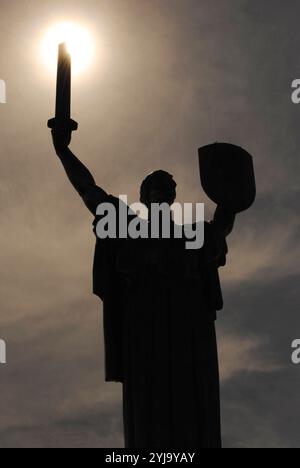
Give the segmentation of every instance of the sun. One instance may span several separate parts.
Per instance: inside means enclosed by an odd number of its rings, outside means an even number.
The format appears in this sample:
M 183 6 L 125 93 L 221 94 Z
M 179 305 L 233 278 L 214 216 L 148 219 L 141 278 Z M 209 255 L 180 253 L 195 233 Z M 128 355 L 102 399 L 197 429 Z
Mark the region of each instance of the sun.
M 63 42 L 67 42 L 67 46 L 72 58 L 72 72 L 75 76 L 86 70 L 92 61 L 94 53 L 94 45 L 90 34 L 86 29 L 79 25 L 74 23 L 60 23 L 49 29 L 44 38 L 41 49 L 42 54 L 42 58 L 47 67 L 52 71 L 56 70 L 57 63 L 58 45 Z

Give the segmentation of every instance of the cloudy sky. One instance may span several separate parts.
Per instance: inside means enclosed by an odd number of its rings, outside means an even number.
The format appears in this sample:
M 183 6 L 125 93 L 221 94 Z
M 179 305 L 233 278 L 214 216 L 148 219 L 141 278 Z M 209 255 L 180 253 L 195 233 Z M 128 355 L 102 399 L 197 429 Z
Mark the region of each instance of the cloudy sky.
M 7 83 L 7 104 L 0 106 L 0 254 L 1 270 L 0 293 L 0 337 L 7 341 L 8 365 L 0 367 L 0 447 L 123 447 L 120 384 L 104 384 L 102 321 L 101 303 L 92 294 L 91 272 L 94 243 L 90 215 L 69 185 L 52 148 L 46 121 L 53 115 L 54 77 L 45 66 L 40 53 L 41 42 L 51 25 L 68 20 L 89 28 L 96 47 L 95 59 L 87 71 L 74 80 L 73 115 L 80 123 L 80 129 L 74 137 L 72 148 L 92 170 L 99 184 L 115 195 L 127 193 L 131 201 L 137 200 L 139 184 L 144 175 L 157 168 L 172 171 L 179 185 L 179 201 L 206 201 L 208 219 L 213 208 L 201 190 L 197 162 L 197 147 L 219 140 L 240 144 L 254 155 L 259 197 L 253 209 L 239 216 L 235 231 L 231 237 L 229 263 L 222 273 L 225 307 L 218 320 L 222 377 L 223 438 L 226 447 L 300 447 L 299 408 L 300 367 L 291 364 L 291 341 L 300 337 L 299 249 L 299 191 L 300 107 L 291 103 L 291 82 L 300 75 L 300 64 L 298 54 L 300 4 L 298 0 L 289 0 L 288 7 L 280 0 L 52 0 L 0 0 L 0 78 Z

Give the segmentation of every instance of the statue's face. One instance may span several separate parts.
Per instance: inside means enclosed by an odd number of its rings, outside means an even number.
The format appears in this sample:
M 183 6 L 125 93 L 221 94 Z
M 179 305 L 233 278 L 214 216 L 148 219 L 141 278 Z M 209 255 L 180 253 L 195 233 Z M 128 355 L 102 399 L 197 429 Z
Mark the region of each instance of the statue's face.
M 160 204 L 168 202 L 166 199 L 166 197 L 163 190 L 156 188 L 154 188 L 150 190 L 148 194 L 148 202 L 151 203 L 158 203 Z
M 165 189 L 169 189 L 169 187 L 164 186 L 160 186 L 154 185 L 156 186 L 150 186 L 147 191 L 146 193 L 145 202 L 146 206 L 149 208 L 151 204 L 161 204 L 166 203 L 170 205 L 174 204 L 175 198 L 175 193 L 173 198 L 173 196 L 172 195 L 172 200 L 170 200 L 170 191 Z
M 173 178 L 173 176 L 166 172 L 161 170 L 150 173 L 143 182 L 140 190 L 141 194 L 141 201 L 146 205 L 148 209 L 151 207 L 151 204 L 162 204 L 166 203 L 172 205 L 176 198 L 176 183 Z

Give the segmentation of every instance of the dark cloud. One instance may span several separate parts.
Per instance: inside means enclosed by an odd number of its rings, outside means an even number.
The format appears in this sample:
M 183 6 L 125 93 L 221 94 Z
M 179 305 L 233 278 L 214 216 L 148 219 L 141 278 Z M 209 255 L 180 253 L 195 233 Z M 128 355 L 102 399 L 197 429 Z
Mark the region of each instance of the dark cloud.
M 300 383 L 299 369 L 291 363 L 291 344 L 294 338 L 298 336 L 299 324 L 299 313 L 297 304 L 299 303 L 299 274 L 275 280 L 269 283 L 258 282 L 254 281 L 239 287 L 228 290 L 226 296 L 227 308 L 219 323 L 221 336 L 230 333 L 239 337 L 240 342 L 235 347 L 235 366 L 243 359 L 243 343 L 255 339 L 258 346 L 247 355 L 248 360 L 240 372 L 233 375 L 223 383 L 223 413 L 226 445 L 235 447 L 282 448 L 297 448 L 299 444 L 299 431 L 297 427 L 300 416 L 297 391 Z M 221 363 L 224 357 L 220 355 Z M 227 365 L 233 365 L 230 361 Z
M 98 301 L 91 296 L 91 270 L 93 251 L 92 219 L 69 186 L 51 147 L 46 121 L 53 114 L 54 80 L 41 63 L 39 44 L 48 27 L 61 19 L 77 20 L 90 28 L 98 45 L 96 61 L 90 71 L 74 82 L 74 117 L 80 121 L 80 129 L 71 146 L 95 173 L 98 183 L 117 195 L 127 193 L 131 201 L 137 200 L 140 181 L 152 170 L 159 168 L 170 170 L 178 180 L 180 201 L 207 201 L 199 186 L 197 147 L 217 140 L 238 143 L 254 154 L 258 186 L 258 198 L 255 207 L 238 218 L 236 229 L 230 240 L 229 266 L 223 271 L 225 306 L 218 323 L 222 377 L 224 442 L 229 447 L 299 447 L 297 400 L 300 370 L 290 363 L 290 343 L 300 332 L 298 316 L 299 302 L 299 156 L 298 107 L 291 103 L 291 81 L 299 76 L 298 41 L 300 4 L 295 0 L 290 0 L 288 6 L 277 0 L 252 1 L 246 0 L 154 0 L 150 2 L 134 0 L 99 1 L 89 0 L 54 0 L 50 2 L 2 0 L 0 22 L 0 78 L 6 80 L 8 103 L 0 106 L 0 243 L 1 278 L 0 287 L 0 337 L 8 342 L 8 365 L 0 368 L 0 447 L 89 447 L 122 446 L 121 389 L 119 385 L 104 384 L 102 316 Z M 212 205 L 208 202 L 207 217 L 212 213 Z

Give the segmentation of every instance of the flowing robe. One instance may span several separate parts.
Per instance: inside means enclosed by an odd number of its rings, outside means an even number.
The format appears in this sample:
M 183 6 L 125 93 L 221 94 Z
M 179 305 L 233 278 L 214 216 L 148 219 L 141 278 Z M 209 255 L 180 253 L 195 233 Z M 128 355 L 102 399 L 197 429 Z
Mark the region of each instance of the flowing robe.
M 222 308 L 222 298 L 217 267 L 225 264 L 227 249 L 226 240 L 213 223 L 205 223 L 205 242 L 203 248 L 196 250 L 185 250 L 184 240 L 168 239 L 97 239 L 94 262 L 94 293 L 102 299 L 104 308 L 105 370 L 105 381 L 121 382 L 123 387 L 123 407 L 125 448 L 221 448 L 219 378 L 217 348 L 215 327 L 216 311 Z M 119 200 L 108 195 L 105 202 L 112 202 L 118 210 Z M 100 218 L 96 216 L 94 223 L 94 232 Z

